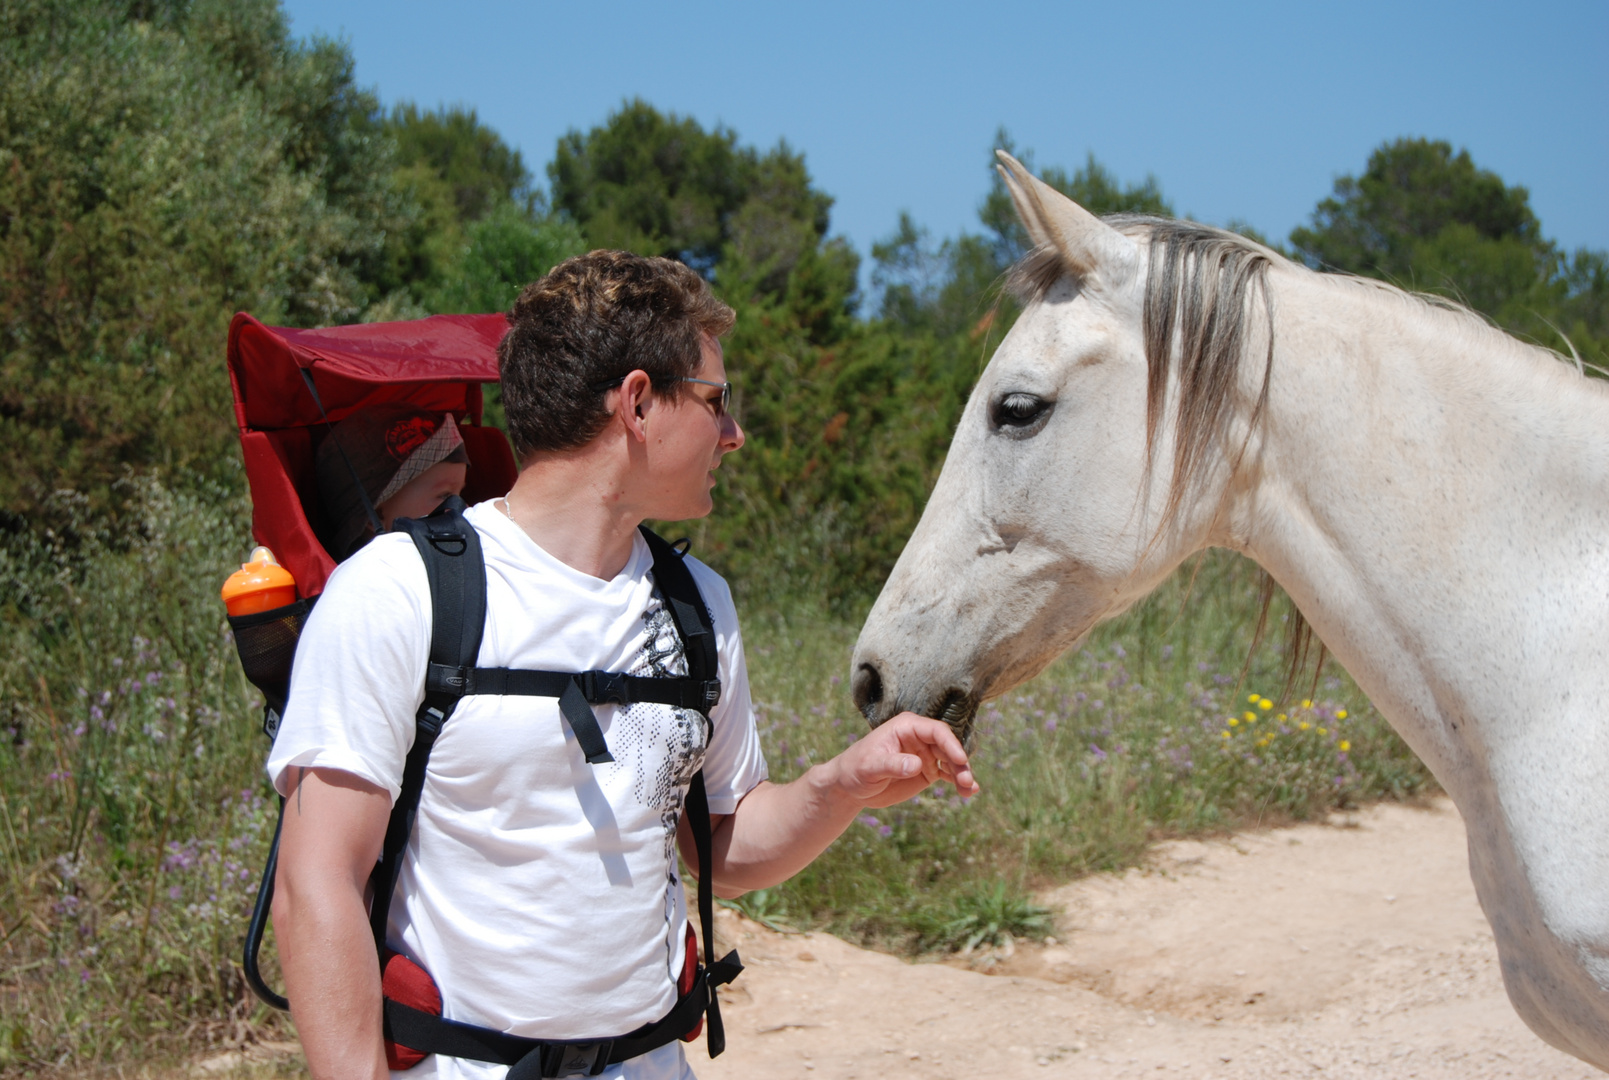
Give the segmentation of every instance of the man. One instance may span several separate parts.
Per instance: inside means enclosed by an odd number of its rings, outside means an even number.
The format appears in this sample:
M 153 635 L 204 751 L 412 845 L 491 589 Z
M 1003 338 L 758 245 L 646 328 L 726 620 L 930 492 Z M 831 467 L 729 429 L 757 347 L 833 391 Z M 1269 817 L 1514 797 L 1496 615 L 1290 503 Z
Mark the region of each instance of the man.
M 676 1001 L 686 915 L 675 858 L 677 842 L 694 862 L 682 804 L 688 781 L 702 766 L 714 828 L 713 885 L 726 896 L 779 883 L 809 863 L 865 808 L 901 802 L 942 777 L 967 795 L 976 790 L 963 749 L 943 724 L 905 713 L 787 786 L 768 783 L 752 715 L 743 650 L 729 591 L 711 570 L 686 560 L 713 618 L 723 695 L 709 716 L 651 703 L 596 708 L 614 762 L 590 766 L 553 698 L 467 696 L 444 727 L 431 756 L 414 835 L 391 904 L 387 943 L 435 977 L 447 1017 L 540 1040 L 613 1038 L 660 1019 Z M 692 270 L 668 260 L 600 251 L 565 262 L 520 295 L 499 353 L 503 398 L 522 473 L 507 497 L 473 507 L 466 516 L 480 536 L 486 562 L 487 612 L 479 666 L 671 676 L 688 670 L 636 526 L 646 519 L 680 520 L 709 514 L 716 468 L 745 438 L 726 408 L 728 392 L 720 340 L 735 318 Z M 273 915 L 289 999 L 314 1078 L 383 1077 L 379 970 L 363 893 L 381 845 L 423 695 L 432 616 L 424 567 L 408 537 L 389 533 L 375 539 L 335 571 L 301 638 L 287 712 L 268 767 L 287 802 Z M 604 1072 L 624 1080 L 677 1080 L 691 1075 L 677 1041 Z M 503 1067 L 432 1055 L 406 1075 L 496 1080 Z

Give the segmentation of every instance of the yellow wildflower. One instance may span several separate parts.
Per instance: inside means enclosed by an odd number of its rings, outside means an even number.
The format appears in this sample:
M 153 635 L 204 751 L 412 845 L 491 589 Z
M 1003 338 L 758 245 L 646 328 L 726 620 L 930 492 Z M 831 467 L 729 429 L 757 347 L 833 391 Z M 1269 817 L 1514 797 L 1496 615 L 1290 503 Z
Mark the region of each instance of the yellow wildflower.
M 1275 719 L 1280 722 L 1285 722 L 1288 718 L 1286 713 L 1280 713 Z
M 1248 703 L 1256 705 L 1260 700 L 1260 695 L 1254 693 L 1248 696 Z
M 1228 718 L 1227 722 L 1230 727 L 1234 727 L 1238 725 L 1240 721 L 1236 718 L 1232 717 Z
M 1341 740 L 1338 745 L 1340 750 L 1343 752 L 1349 751 L 1351 747 L 1349 740 Z
M 1347 710 L 1341 709 L 1335 713 L 1337 720 L 1343 720 L 1347 718 L 1348 714 Z
M 1303 699 L 1301 703 L 1301 708 L 1306 709 L 1312 708 L 1313 702 L 1309 699 Z
M 1259 701 L 1259 707 L 1266 711 L 1272 709 L 1274 704 L 1271 700 L 1264 698 Z
M 1309 729 L 1311 726 L 1310 722 L 1304 720 L 1299 722 L 1298 725 L 1299 729 L 1304 731 Z
M 1327 736 L 1329 732 L 1327 728 L 1321 726 L 1318 729 L 1318 734 L 1322 736 Z
M 1222 738 L 1227 739 L 1231 737 L 1231 733 L 1226 730 L 1220 732 Z
M 1248 711 L 1242 715 L 1246 722 L 1255 722 L 1256 718 L 1257 718 L 1255 712 Z

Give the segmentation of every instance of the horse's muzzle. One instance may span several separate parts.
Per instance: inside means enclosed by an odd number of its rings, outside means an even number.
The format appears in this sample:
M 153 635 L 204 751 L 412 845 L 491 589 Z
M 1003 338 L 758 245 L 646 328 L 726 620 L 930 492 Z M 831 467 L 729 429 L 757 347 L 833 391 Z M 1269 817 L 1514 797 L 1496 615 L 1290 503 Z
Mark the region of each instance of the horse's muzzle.
M 977 696 L 953 686 L 935 697 L 924 700 L 905 700 L 896 685 L 893 695 L 888 694 L 888 682 L 879 666 L 873 662 L 863 662 L 857 666 L 851 681 L 852 696 L 856 705 L 874 728 L 901 712 L 908 711 L 940 720 L 950 727 L 966 749 L 970 750 L 974 719 L 979 706 Z

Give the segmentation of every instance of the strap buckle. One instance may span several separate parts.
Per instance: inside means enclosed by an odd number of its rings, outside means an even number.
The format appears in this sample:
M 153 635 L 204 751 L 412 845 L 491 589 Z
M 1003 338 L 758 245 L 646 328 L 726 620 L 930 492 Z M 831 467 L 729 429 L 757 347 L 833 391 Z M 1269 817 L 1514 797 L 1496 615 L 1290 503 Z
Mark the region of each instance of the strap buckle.
M 629 705 L 630 701 L 626 686 L 626 675 L 622 673 L 599 671 L 581 672 L 580 679 L 584 696 L 591 704 L 601 704 L 610 703 L 620 705 Z
M 469 696 L 475 694 L 475 682 L 474 669 L 466 666 L 452 666 L 443 664 L 429 663 L 427 667 L 426 680 L 426 693 L 443 693 L 454 696 Z
M 543 1049 L 542 1078 L 562 1078 L 600 1075 L 608 1064 L 609 1051 L 613 1043 L 613 1039 L 592 1043 L 562 1043 L 550 1044 Z
M 722 688 L 719 679 L 715 679 L 702 682 L 702 690 L 704 705 L 702 711 L 708 712 L 719 704 Z
M 731 983 L 740 975 L 744 968 L 735 948 L 724 957 L 708 965 L 704 970 L 713 998 L 713 988 Z

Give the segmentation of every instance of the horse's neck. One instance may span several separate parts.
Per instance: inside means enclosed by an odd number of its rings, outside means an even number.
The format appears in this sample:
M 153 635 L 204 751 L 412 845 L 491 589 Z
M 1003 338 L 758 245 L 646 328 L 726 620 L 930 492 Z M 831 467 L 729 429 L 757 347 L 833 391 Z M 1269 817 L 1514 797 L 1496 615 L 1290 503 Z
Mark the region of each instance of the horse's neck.
M 1582 674 L 1609 632 L 1609 393 L 1558 362 L 1463 317 L 1363 284 L 1281 269 L 1272 277 L 1277 351 L 1254 483 L 1232 508 L 1231 544 L 1250 553 L 1282 583 L 1319 634 L 1452 791 L 1512 734 L 1510 718 L 1569 699 L 1570 690 L 1604 693 L 1601 662 Z

